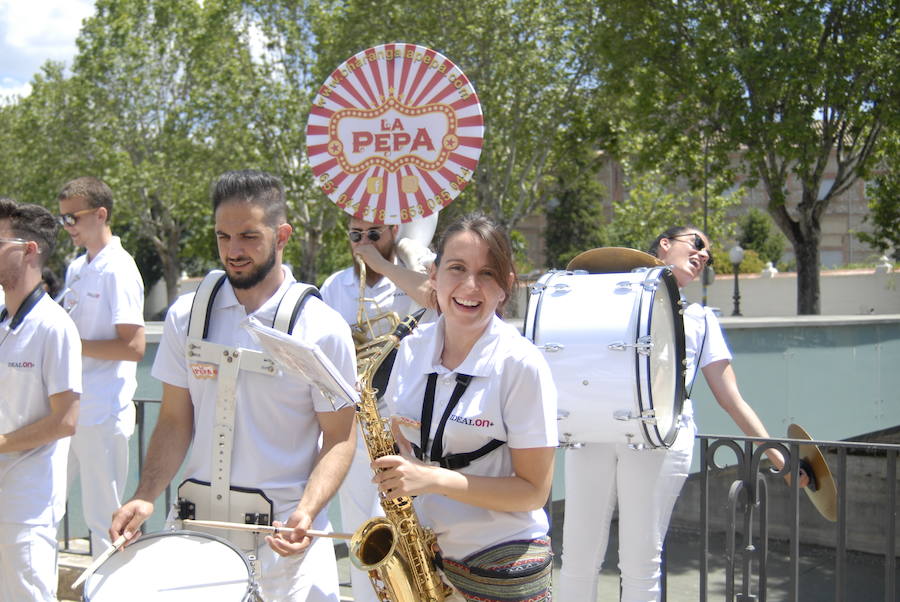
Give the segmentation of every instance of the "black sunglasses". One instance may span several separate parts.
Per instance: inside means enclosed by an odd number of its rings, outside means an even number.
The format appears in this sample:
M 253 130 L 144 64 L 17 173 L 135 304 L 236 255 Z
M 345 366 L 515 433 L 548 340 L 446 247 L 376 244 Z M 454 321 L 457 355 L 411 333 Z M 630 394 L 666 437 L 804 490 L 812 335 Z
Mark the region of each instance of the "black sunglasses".
M 377 242 L 381 237 L 384 226 L 381 227 L 369 229 L 365 231 L 365 236 L 372 242 Z M 353 243 L 357 243 L 362 240 L 364 233 L 360 230 L 350 230 L 348 234 L 350 239 Z
M 696 251 L 700 251 L 707 249 L 706 244 L 702 237 L 696 233 L 691 233 L 687 234 L 677 235 L 668 238 L 671 240 L 678 240 L 682 237 L 693 236 L 693 242 L 685 241 L 680 241 L 692 245 Z M 713 264 L 713 257 L 710 249 L 708 249 L 708 256 L 707 265 L 712 266 Z
M 97 211 L 99 207 L 91 208 L 81 210 L 71 213 L 62 214 L 57 216 L 58 223 L 62 226 L 75 226 L 80 216 L 87 213 Z

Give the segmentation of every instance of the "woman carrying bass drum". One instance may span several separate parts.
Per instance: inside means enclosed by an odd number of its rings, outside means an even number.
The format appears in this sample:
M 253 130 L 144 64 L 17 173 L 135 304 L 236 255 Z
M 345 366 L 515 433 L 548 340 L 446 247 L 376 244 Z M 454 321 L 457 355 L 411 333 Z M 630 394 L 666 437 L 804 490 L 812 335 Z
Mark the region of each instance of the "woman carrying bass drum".
M 564 527 L 562 563 L 557 590 L 558 600 L 588 602 L 596 600 L 599 574 L 606 553 L 610 523 L 614 509 L 618 506 L 619 566 L 621 577 L 621 601 L 626 602 L 646 602 L 660 599 L 660 574 L 662 547 L 672 510 L 689 471 L 696 429 L 691 401 L 686 399 L 681 410 L 680 427 L 671 445 L 648 450 L 621 443 L 587 443 L 579 448 L 566 450 L 566 518 Z M 740 395 L 731 363 L 731 355 L 718 322 L 710 309 L 692 303 L 682 311 L 686 359 L 684 377 L 688 397 L 698 369 L 702 371 L 716 400 L 747 436 L 769 438 L 768 433 L 754 411 Z M 656 258 L 666 265 L 680 288 L 699 276 L 711 261 L 709 240 L 703 232 L 694 227 L 674 227 L 659 235 L 651 246 L 649 261 L 655 263 Z M 784 458 L 777 450 L 769 449 L 766 453 L 778 470 L 784 466 Z M 805 486 L 807 477 L 801 476 L 800 485 Z

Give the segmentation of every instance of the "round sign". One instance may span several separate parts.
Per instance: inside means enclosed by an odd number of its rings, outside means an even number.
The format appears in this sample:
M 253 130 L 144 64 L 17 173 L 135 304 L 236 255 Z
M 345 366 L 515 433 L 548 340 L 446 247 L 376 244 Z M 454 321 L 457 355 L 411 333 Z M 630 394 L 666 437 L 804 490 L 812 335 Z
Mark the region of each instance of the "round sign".
M 471 181 L 481 152 L 484 128 L 480 103 L 471 83 L 457 66 L 441 54 L 422 46 L 398 43 L 377 46 L 358 53 L 339 66 L 319 89 L 311 109 L 307 129 L 307 149 L 311 168 L 317 184 L 328 197 L 346 212 L 360 219 L 381 224 L 400 224 L 433 214 L 451 202 Z

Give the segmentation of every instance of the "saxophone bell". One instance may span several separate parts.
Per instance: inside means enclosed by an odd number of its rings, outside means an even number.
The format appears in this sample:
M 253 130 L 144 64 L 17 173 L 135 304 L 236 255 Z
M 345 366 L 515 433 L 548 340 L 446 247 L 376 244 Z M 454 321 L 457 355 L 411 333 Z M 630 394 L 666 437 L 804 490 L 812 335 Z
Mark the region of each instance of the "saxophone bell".
M 351 561 L 359 570 L 367 571 L 380 598 L 387 594 L 386 600 L 393 601 L 417 600 L 416 592 L 411 578 L 412 572 L 403 555 L 399 552 L 397 530 L 387 518 L 377 517 L 367 521 L 354 534 L 349 544 Z

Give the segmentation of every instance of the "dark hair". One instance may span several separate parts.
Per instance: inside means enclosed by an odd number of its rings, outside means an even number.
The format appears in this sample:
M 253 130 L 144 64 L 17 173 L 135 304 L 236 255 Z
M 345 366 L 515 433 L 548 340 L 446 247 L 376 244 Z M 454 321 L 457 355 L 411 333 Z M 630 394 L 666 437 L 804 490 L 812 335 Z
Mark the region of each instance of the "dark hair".
M 111 188 L 101 180 L 95 177 L 85 176 L 67 182 L 57 196 L 57 201 L 61 201 L 70 199 L 81 198 L 86 200 L 90 208 L 97 208 L 102 207 L 106 209 L 108 224 L 112 216 L 113 206 L 113 198 Z
M 437 253 L 434 261 L 435 267 L 439 266 L 447 242 L 457 234 L 465 232 L 472 232 L 487 244 L 489 264 L 493 271 L 495 280 L 505 294 L 505 297 L 498 306 L 496 312 L 498 316 L 502 317 L 504 308 L 513 295 L 516 281 L 516 272 L 510 240 L 505 230 L 488 217 L 480 213 L 476 213 L 459 218 L 443 231 L 437 246 Z M 512 282 L 507 278 L 508 274 L 513 274 Z
M 702 232 L 702 230 L 691 225 L 682 225 L 678 226 L 674 226 L 669 228 L 658 236 L 656 238 L 650 246 L 648 253 L 651 255 L 658 257 L 658 253 L 661 240 L 668 239 L 693 232 Z
M 15 236 L 30 241 L 36 241 L 40 250 L 40 263 L 42 267 L 46 264 L 55 248 L 59 227 L 56 219 L 46 208 L 32 204 L 20 204 L 9 198 L 0 198 L 0 220 L 5 219 L 10 220 L 10 228 Z
M 274 228 L 287 222 L 287 208 L 285 198 L 284 186 L 278 177 L 261 171 L 249 170 L 230 171 L 223 174 L 214 182 L 211 194 L 214 214 L 222 203 L 235 201 L 249 203 L 261 207 L 264 211 L 264 220 L 267 225 Z
M 59 279 L 54 271 L 48 267 L 45 266 L 42 270 L 42 280 L 45 286 L 47 292 L 50 297 L 55 299 L 61 288 L 62 283 Z

